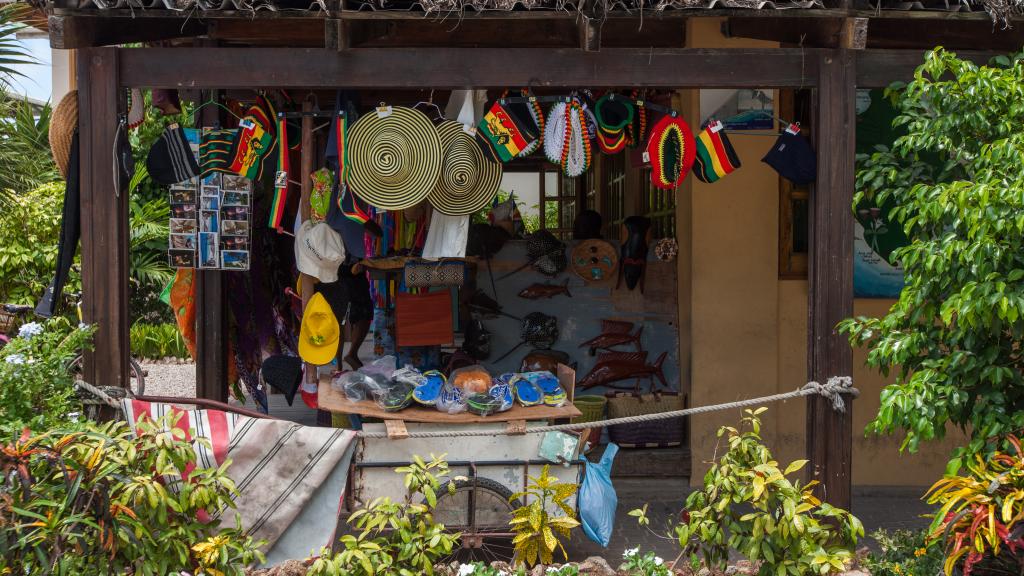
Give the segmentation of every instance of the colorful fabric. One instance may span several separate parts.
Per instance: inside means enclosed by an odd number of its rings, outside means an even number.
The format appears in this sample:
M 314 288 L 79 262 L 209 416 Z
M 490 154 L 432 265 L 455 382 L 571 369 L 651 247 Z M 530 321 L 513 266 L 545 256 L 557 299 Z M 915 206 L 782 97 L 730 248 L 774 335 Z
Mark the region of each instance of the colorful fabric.
M 610 92 L 599 99 L 595 105 L 595 112 L 597 127 L 597 141 L 601 151 L 607 154 L 614 154 L 623 150 L 627 146 L 628 138 L 626 130 L 628 126 L 632 125 L 634 114 L 634 105 L 630 100 Z
M 170 288 L 169 301 L 175 316 L 176 322 L 190 355 L 195 359 L 196 349 L 195 316 L 195 289 L 193 281 L 194 277 L 194 269 L 188 268 L 177 269 L 175 277 Z
M 702 130 L 696 141 L 696 149 L 694 173 L 699 180 L 706 183 L 714 183 L 740 167 L 741 163 L 720 123 L 716 122 Z
M 696 153 L 695 139 L 688 125 L 678 116 L 667 115 L 653 127 L 645 156 L 651 164 L 651 181 L 653 186 L 660 189 L 673 189 L 679 186 L 694 163 Z
M 257 117 L 250 113 L 239 122 L 239 126 L 233 144 L 231 154 L 231 162 L 228 168 L 231 172 L 255 180 L 260 178 L 262 170 L 262 161 L 269 152 L 273 143 L 273 135 L 264 127 L 268 124 L 261 124 Z
M 233 129 L 203 129 L 201 139 L 199 152 L 200 160 L 200 173 L 203 178 L 212 173 L 230 173 L 232 146 L 237 131 Z
M 492 151 L 496 160 L 507 162 L 519 155 L 537 139 L 537 134 L 522 123 L 508 110 L 499 103 L 495 102 L 477 125 L 477 130 L 486 151 Z
M 133 431 L 140 420 L 154 420 L 170 413 L 179 414 L 179 419 L 174 426 L 193 444 L 196 459 L 187 463 L 181 473 L 186 480 L 194 470 L 218 467 L 231 460 L 228 475 L 238 488 L 233 507 L 212 512 L 215 518 L 233 526 L 236 512 L 250 536 L 267 542 L 268 559 L 301 557 L 309 552 L 310 537 L 321 537 L 325 546 L 333 541 L 336 519 L 331 514 L 323 514 L 323 507 L 340 505 L 356 435 L 353 430 L 307 427 L 283 420 L 257 419 L 215 410 L 182 410 L 169 405 L 124 399 L 121 406 Z M 329 493 L 321 503 L 318 493 L 329 487 Z M 293 530 L 305 531 L 304 537 L 297 537 Z
M 286 205 L 289 182 L 290 164 L 290 156 L 288 147 L 279 144 L 288 141 L 287 118 L 281 117 L 278 124 L 279 143 L 277 147 L 277 169 L 275 174 L 274 193 L 268 223 L 269 227 L 275 229 L 280 233 L 284 230 L 281 223 L 283 219 Z
M 310 219 L 317 223 L 325 220 L 329 210 L 334 175 L 326 168 L 322 168 L 310 175 L 312 185 L 310 196 Z
M 641 98 L 638 91 L 634 90 L 632 93 L 632 99 L 635 103 L 635 106 L 633 119 L 626 128 L 627 144 L 630 148 L 637 148 L 644 145 L 647 141 L 648 131 L 649 113 L 645 105 L 645 101 Z

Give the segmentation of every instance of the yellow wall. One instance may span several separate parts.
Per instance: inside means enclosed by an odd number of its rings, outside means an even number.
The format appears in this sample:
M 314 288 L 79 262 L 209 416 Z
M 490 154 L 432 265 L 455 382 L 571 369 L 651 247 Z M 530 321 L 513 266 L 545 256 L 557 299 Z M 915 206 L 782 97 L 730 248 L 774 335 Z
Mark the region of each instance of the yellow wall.
M 773 138 L 735 135 L 731 139 L 743 167 L 720 182 L 709 186 L 689 177 L 690 187 L 679 194 L 679 215 L 690 220 L 692 254 L 689 260 L 692 296 L 690 315 L 691 405 L 701 406 L 794 390 L 806 382 L 807 332 L 807 281 L 778 279 L 778 175 L 760 160 L 773 143 Z M 854 382 L 863 394 L 854 405 L 854 444 L 853 483 L 859 485 L 928 485 L 939 477 L 954 442 L 930 444 L 914 455 L 900 455 L 898 437 L 864 437 L 864 428 L 877 411 L 883 377 L 864 367 L 864 352 L 854 352 Z M 764 426 L 765 437 L 780 462 L 803 457 L 805 448 L 805 401 L 792 401 L 771 405 Z M 736 424 L 738 412 L 723 412 L 692 418 L 693 481 L 699 483 L 715 450 L 717 428 L 724 424 Z M 724 38 L 720 32 L 720 19 L 693 18 L 688 20 L 687 37 L 688 47 L 771 47 L 772 43 Z M 892 303 L 884 300 L 857 300 L 855 314 L 877 315 L 885 312 Z M 699 100 L 692 92 L 682 99 L 690 125 L 699 125 Z M 686 282 L 686 270 L 680 270 L 680 282 Z

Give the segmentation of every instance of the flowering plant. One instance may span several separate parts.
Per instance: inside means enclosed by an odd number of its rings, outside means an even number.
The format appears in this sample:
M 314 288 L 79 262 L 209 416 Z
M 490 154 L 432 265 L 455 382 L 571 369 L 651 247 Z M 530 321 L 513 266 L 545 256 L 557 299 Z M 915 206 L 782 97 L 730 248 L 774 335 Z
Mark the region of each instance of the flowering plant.
M 671 572 L 662 558 L 657 556 L 652 552 L 641 555 L 638 548 L 633 548 L 624 550 L 623 555 L 624 561 L 620 567 L 620 570 L 624 571 L 631 576 L 670 576 Z
M 69 362 L 90 344 L 94 328 L 90 326 L 73 326 L 64 318 L 55 318 L 42 323 L 31 322 L 21 326 L 18 336 L 0 350 L 0 434 L 9 439 L 26 427 L 37 430 L 68 424 L 82 408 L 74 393 L 74 377 L 68 367 Z

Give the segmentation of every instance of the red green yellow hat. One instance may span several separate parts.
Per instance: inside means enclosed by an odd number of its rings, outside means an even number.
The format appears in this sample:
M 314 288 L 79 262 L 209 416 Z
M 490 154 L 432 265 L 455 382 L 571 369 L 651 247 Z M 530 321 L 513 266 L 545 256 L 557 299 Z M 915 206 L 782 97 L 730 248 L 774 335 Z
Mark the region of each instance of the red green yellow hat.
M 696 139 L 696 158 L 694 168 L 694 174 L 701 182 L 712 183 L 731 173 L 741 166 L 740 161 L 727 136 L 720 121 L 714 121 L 702 130 Z
M 662 189 L 674 189 L 680 185 L 695 161 L 696 149 L 695 140 L 691 130 L 682 118 L 672 115 L 666 115 L 652 127 L 644 159 L 649 161 L 652 167 L 651 180 L 653 186 Z

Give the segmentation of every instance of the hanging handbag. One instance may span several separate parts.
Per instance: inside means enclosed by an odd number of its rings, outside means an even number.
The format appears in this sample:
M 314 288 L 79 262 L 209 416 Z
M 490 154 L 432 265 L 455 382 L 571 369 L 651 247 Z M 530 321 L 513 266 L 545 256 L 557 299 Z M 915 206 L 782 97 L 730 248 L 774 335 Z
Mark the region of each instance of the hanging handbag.
M 443 259 L 435 262 L 429 261 L 409 261 L 404 266 L 405 285 L 410 288 L 425 287 L 450 287 L 463 285 L 465 278 L 465 263 L 461 261 Z
M 396 326 L 395 330 L 396 342 L 398 347 L 414 346 L 449 345 L 454 344 L 454 332 L 451 294 L 448 289 L 434 292 L 425 292 L 418 294 L 401 293 L 397 295 L 395 307 Z

